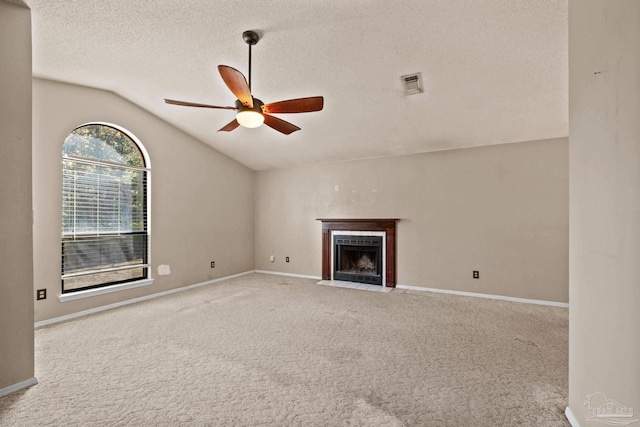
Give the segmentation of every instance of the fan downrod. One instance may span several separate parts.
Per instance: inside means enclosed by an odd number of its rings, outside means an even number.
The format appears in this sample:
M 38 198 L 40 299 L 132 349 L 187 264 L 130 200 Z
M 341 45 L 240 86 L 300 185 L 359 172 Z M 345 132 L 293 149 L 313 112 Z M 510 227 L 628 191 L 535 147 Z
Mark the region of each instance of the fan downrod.
M 244 41 L 249 45 L 253 45 L 257 44 L 260 38 L 258 34 L 254 31 L 248 30 L 249 31 L 244 31 L 242 35 Z

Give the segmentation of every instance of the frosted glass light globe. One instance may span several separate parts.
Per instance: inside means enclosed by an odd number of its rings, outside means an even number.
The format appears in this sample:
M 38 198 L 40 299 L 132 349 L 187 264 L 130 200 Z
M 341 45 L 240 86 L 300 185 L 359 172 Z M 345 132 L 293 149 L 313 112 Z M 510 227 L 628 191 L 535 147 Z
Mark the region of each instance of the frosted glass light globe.
M 262 125 L 264 121 L 264 116 L 260 113 L 255 111 L 249 110 L 244 110 L 246 111 L 241 111 L 236 115 L 236 119 L 241 126 L 248 128 L 256 128 Z

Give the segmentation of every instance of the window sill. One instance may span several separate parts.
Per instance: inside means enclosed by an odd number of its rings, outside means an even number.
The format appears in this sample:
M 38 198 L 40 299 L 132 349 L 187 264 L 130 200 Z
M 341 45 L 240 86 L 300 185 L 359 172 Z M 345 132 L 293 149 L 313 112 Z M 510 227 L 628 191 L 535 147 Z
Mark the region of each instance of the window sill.
M 146 286 L 150 285 L 154 283 L 154 279 L 144 279 L 137 281 L 114 285 L 101 288 L 91 289 L 71 293 L 67 293 L 59 295 L 58 298 L 60 302 L 65 302 L 79 299 L 86 298 L 109 293 Z

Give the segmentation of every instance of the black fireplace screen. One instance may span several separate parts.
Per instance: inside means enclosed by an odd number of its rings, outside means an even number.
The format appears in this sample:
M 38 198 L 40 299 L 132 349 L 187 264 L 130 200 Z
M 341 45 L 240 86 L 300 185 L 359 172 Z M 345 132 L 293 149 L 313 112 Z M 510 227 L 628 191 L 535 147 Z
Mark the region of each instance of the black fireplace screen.
M 342 236 L 336 235 L 334 238 L 334 280 L 343 280 L 378 285 L 382 285 L 382 237 L 378 236 Z

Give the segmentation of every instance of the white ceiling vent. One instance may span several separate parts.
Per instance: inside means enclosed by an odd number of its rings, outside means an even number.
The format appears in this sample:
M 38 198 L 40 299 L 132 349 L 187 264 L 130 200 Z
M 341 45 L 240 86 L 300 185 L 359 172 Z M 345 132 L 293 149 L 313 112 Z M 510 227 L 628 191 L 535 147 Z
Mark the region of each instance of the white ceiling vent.
M 418 94 L 423 92 L 423 88 L 421 74 L 420 72 L 412 74 L 402 76 L 401 78 L 405 95 L 409 95 Z

